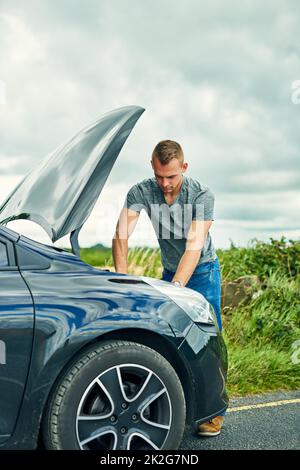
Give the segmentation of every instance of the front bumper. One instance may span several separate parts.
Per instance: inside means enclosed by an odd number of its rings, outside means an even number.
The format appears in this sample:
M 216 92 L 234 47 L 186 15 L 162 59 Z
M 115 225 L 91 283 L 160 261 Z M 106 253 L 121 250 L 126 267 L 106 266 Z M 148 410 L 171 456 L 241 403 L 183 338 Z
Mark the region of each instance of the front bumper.
M 227 350 L 221 333 L 210 333 L 203 330 L 198 324 L 193 324 L 181 345 L 179 351 L 185 362 L 190 374 L 190 385 L 192 389 L 189 394 L 191 399 L 187 403 L 189 423 L 197 425 L 219 415 L 227 409 L 229 400 L 226 389 L 227 369 L 228 365 L 227 358 Z

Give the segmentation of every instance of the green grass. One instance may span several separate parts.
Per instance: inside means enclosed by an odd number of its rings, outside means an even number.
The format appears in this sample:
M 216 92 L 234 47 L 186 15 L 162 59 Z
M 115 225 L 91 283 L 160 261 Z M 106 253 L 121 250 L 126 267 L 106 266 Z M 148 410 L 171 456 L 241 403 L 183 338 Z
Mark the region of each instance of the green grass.
M 295 365 L 291 361 L 291 352 L 286 352 L 279 350 L 271 345 L 266 345 L 263 347 L 257 348 L 250 344 L 245 347 L 229 344 L 228 351 L 229 365 L 227 388 L 230 396 L 241 396 L 254 393 L 262 393 L 279 390 L 292 390 L 299 389 L 300 385 L 300 367 Z
M 108 261 L 111 257 L 111 249 L 107 248 L 107 249 L 85 248 L 81 248 L 80 253 L 82 260 L 83 260 L 87 263 L 93 266 L 102 266 L 107 265 Z
M 241 395 L 248 393 L 258 393 L 273 390 L 282 389 L 286 390 L 300 388 L 300 365 L 292 364 L 293 342 L 300 339 L 300 277 L 289 278 L 278 271 L 265 280 L 264 288 L 258 292 L 258 296 L 247 305 L 233 309 L 226 314 L 224 321 L 224 335 L 228 348 L 229 362 L 228 387 L 230 394 Z
M 232 243 L 228 250 L 217 250 L 222 270 L 222 280 L 231 281 L 246 275 L 257 275 L 260 282 L 249 304 L 227 309 L 223 317 L 224 325 L 224 337 L 227 345 L 229 358 L 228 387 L 230 395 L 242 395 L 250 393 L 260 393 L 273 390 L 288 390 L 300 388 L 300 365 L 292 363 L 293 343 L 300 338 L 300 240 L 286 240 L 283 236 L 280 240 L 271 239 L 267 244 L 256 239 L 250 242 L 248 247 L 237 247 Z M 129 273 L 160 278 L 162 270 L 159 249 L 145 248 L 129 249 Z M 95 266 L 114 266 L 110 249 L 103 250 L 95 249 L 81 249 L 81 255 L 84 260 Z
M 284 236 L 279 240 L 271 239 L 268 243 L 262 242 L 256 239 L 250 240 L 248 247 L 238 247 L 231 243 L 231 247 L 226 250 L 217 250 L 218 255 L 222 269 L 222 276 L 224 280 L 234 280 L 241 276 L 252 274 L 258 275 L 262 280 L 269 277 L 274 272 L 279 272 L 288 277 L 294 277 L 300 275 L 300 240 L 287 240 Z

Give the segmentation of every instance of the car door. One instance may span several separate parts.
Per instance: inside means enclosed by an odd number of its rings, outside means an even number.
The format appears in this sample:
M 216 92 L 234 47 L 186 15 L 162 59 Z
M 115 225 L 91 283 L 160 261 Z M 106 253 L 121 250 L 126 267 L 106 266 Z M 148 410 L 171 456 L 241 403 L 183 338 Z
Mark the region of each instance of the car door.
M 18 415 L 19 410 L 22 403 L 31 356 L 34 324 L 34 311 L 33 304 L 30 292 L 16 264 L 14 246 L 13 242 L 0 235 L 0 443 L 5 441 L 13 432 Z

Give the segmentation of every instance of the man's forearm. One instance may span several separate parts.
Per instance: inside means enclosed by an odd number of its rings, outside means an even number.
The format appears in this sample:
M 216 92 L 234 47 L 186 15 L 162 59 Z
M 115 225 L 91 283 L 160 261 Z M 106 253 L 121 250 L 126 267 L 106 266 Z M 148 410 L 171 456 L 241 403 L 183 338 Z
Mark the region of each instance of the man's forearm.
M 121 273 L 127 274 L 128 272 L 128 240 L 124 239 L 116 238 L 114 238 L 112 242 L 112 252 L 115 269 L 116 272 Z
M 201 252 L 200 250 L 186 250 L 181 258 L 179 265 L 173 278 L 173 280 L 179 280 L 185 286 L 188 282 L 196 267 L 200 258 Z

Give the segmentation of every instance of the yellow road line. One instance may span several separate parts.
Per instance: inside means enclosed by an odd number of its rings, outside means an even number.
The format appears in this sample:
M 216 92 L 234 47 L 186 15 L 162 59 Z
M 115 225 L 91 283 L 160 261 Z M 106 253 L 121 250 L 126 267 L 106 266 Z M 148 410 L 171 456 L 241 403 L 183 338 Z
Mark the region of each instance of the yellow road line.
M 283 405 L 295 403 L 300 403 L 300 399 L 292 399 L 288 400 L 284 400 L 273 402 L 261 403 L 252 405 L 248 405 L 236 407 L 232 407 L 227 409 L 226 413 L 241 411 L 259 408 L 272 407 L 282 406 Z

